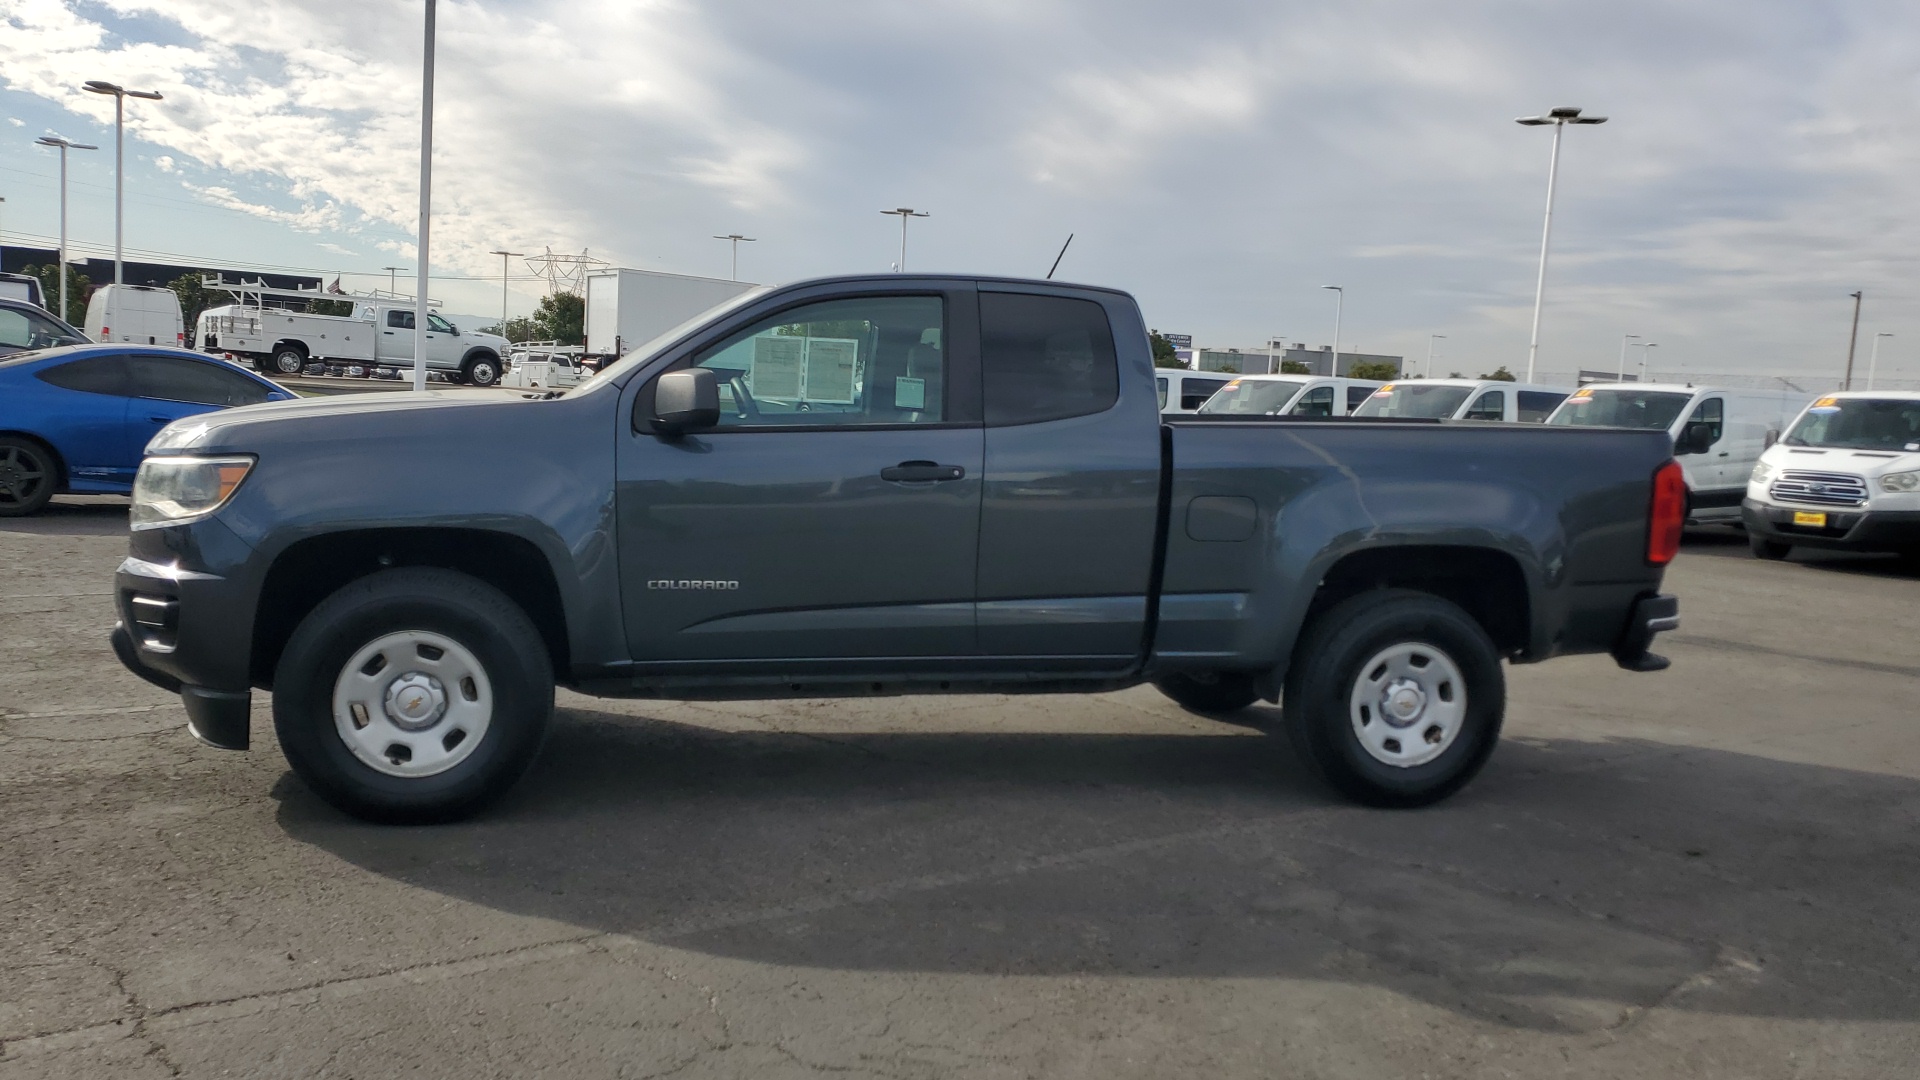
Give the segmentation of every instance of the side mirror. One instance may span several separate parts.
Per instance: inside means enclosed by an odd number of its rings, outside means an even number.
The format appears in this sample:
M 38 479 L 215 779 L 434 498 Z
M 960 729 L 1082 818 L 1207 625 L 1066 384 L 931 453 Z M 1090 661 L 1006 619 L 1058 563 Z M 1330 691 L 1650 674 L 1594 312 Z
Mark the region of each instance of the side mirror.
M 1680 436 L 1676 441 L 1676 454 L 1682 455 L 1703 453 L 1710 448 L 1714 441 L 1712 425 L 1707 423 L 1689 423 L 1683 429 Z
M 653 429 L 656 433 L 668 437 L 677 437 L 688 432 L 717 426 L 720 418 L 719 393 L 716 375 L 711 369 L 690 368 L 667 372 L 655 382 Z

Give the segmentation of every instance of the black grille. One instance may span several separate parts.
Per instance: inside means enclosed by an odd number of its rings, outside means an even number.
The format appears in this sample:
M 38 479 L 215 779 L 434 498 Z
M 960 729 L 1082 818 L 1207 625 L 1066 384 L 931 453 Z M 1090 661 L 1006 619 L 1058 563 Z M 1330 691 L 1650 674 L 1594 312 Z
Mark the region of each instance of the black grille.
M 1785 470 L 1771 485 L 1770 492 L 1773 498 L 1779 501 L 1825 506 L 1859 506 L 1865 504 L 1867 497 L 1866 481 L 1859 475 L 1801 470 Z

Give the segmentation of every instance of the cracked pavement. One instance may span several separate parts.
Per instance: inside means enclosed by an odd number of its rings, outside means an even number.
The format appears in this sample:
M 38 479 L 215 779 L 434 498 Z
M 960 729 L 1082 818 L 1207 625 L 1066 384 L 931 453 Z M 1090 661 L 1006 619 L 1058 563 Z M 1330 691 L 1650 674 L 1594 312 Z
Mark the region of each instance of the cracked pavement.
M 1675 668 L 1637 677 L 1592 657 L 1512 669 L 1507 737 L 1485 774 L 1447 805 L 1408 814 L 1342 805 L 1303 775 L 1262 708 L 1240 726 L 1198 720 L 1146 689 L 1079 699 L 974 697 L 719 704 L 596 701 L 563 692 L 547 749 L 518 790 L 483 818 L 456 826 L 383 830 L 334 814 L 287 773 L 259 701 L 253 752 L 234 755 L 193 744 L 176 700 L 121 671 L 108 650 L 110 572 L 124 551 L 124 502 L 62 498 L 47 517 L 0 523 L 0 943 L 0 1077 L 857 1077 L 1880 1077 L 1911 1074 L 1920 1055 L 1920 944 L 1914 940 L 1920 821 L 1920 573 L 1880 559 L 1750 562 L 1737 536 L 1695 535 L 1668 580 L 1683 599 L 1684 628 L 1662 643 Z

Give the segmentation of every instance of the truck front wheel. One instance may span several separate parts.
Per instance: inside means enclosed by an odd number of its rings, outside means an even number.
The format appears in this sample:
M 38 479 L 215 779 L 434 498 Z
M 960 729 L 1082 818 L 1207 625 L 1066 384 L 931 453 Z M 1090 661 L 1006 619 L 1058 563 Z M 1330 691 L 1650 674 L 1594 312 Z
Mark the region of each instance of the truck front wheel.
M 1499 653 L 1479 624 L 1457 605 L 1430 594 L 1409 590 L 1381 590 L 1344 600 L 1316 618 L 1303 635 L 1290 665 L 1283 701 L 1284 722 L 1299 754 L 1334 787 L 1357 801 L 1376 806 L 1409 807 L 1437 802 L 1465 785 L 1485 763 L 1497 743 L 1503 717 L 1505 688 Z
M 530 764 L 541 743 L 553 703 L 553 674 L 545 644 L 524 611 L 497 589 L 469 576 L 441 568 L 389 569 L 356 581 L 324 600 L 297 626 L 276 667 L 273 697 L 274 724 L 280 745 L 292 769 L 323 799 L 346 813 L 375 822 L 418 823 L 455 820 L 470 815 L 511 786 Z
M 488 387 L 494 385 L 500 377 L 500 369 L 498 361 L 489 355 L 481 355 L 468 360 L 461 371 L 464 381 L 478 387 Z
M 1167 697 L 1188 710 L 1205 715 L 1219 715 L 1237 712 L 1253 704 L 1259 697 L 1252 675 L 1231 672 L 1174 673 L 1154 680 L 1151 684 Z
M 297 377 L 302 375 L 307 362 L 306 355 L 301 349 L 291 346 L 283 346 L 273 352 L 269 362 L 273 373 L 283 377 Z

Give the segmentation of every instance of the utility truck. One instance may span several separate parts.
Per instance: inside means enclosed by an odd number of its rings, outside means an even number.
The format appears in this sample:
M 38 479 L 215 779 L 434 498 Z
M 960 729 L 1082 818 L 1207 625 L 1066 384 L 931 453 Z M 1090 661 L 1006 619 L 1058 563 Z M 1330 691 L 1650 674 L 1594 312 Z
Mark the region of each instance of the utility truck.
M 254 282 L 230 283 L 209 276 L 202 286 L 233 293 L 236 303 L 208 308 L 196 323 L 194 345 L 202 350 L 231 355 L 272 376 L 300 376 L 312 364 L 338 363 L 411 370 L 414 365 L 416 301 L 410 297 L 383 295 L 334 295 L 315 289 L 281 289 Z M 498 335 L 461 329 L 435 313 L 428 312 L 425 367 L 440 372 L 450 381 L 490 387 L 500 379 L 508 342 Z M 320 314 L 312 310 L 316 304 L 351 304 L 350 314 Z

